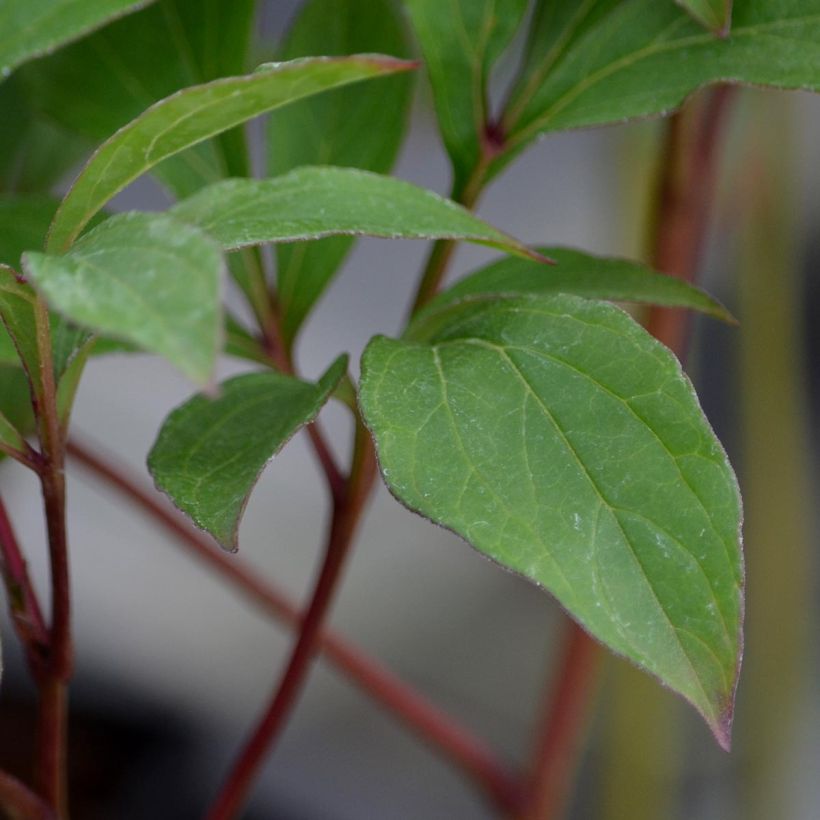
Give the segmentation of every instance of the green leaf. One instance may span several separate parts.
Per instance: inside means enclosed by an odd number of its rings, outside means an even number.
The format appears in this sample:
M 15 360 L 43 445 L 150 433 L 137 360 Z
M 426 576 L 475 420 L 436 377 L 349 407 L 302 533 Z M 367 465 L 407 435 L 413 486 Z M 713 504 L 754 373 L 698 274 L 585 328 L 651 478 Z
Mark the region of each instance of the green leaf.
M 161 0 L 148 8 L 112 24 L 49 57 L 27 67 L 21 72 L 36 110 L 64 128 L 99 143 L 161 99 L 191 85 L 244 73 L 254 0 Z M 184 196 L 228 174 L 244 175 L 248 170 L 238 158 L 245 148 L 235 144 L 243 136 L 230 131 L 214 142 L 203 143 L 157 166 L 152 172 L 175 194 Z M 74 92 L 82 87 L 81 96 Z
M 725 307 L 703 291 L 677 278 L 657 273 L 642 264 L 630 260 L 596 256 L 572 249 L 557 247 L 540 247 L 539 251 L 556 262 L 555 266 L 546 266 L 530 260 L 505 257 L 467 276 L 439 295 L 415 317 L 410 330 L 412 338 L 420 338 L 433 327 L 449 320 L 455 303 L 484 296 L 516 296 L 530 294 L 568 293 L 589 298 L 690 308 L 732 323 L 734 319 Z
M 392 168 L 405 133 L 412 86 L 410 75 L 395 75 L 376 84 L 366 83 L 312 97 L 273 114 L 267 129 L 269 175 L 276 176 L 303 165 L 338 165 L 385 173 Z M 408 56 L 402 24 L 391 0 L 312 0 L 302 8 L 285 41 L 281 56 L 290 59 L 316 54 L 335 56 L 373 51 L 401 57 Z M 277 246 L 277 293 L 283 318 L 282 331 L 289 343 L 354 244 L 352 239 L 340 237 L 303 244 Z
M 527 0 L 451 0 L 446 5 L 439 0 L 406 0 L 406 6 L 421 46 L 432 87 L 441 132 L 454 169 L 453 196 L 457 197 L 463 192 L 471 175 L 480 164 L 485 152 L 484 146 L 489 137 L 487 125 L 491 120 L 487 91 L 488 80 L 491 68 L 512 38 L 527 7 Z
M 55 198 L 38 194 L 21 196 L 0 195 L 0 263 L 15 267 L 19 266 L 20 258 L 24 251 L 43 247 L 48 229 L 59 203 Z
M 69 252 L 62 256 L 31 253 L 23 255 L 23 269 L 55 310 L 83 326 L 135 343 L 145 349 L 162 355 L 197 382 L 206 384 L 211 377 L 221 341 L 221 315 L 220 302 L 223 261 L 218 248 L 211 239 L 195 228 L 161 214 L 129 213 L 112 217 L 82 237 Z
M 299 428 L 313 420 L 346 372 L 347 356 L 338 358 L 316 385 L 273 372 L 245 374 L 222 383 L 216 400 L 198 394 L 168 415 L 148 458 L 148 466 L 158 488 L 167 494 L 176 506 L 190 517 L 196 525 L 210 533 L 225 548 L 235 550 L 240 519 L 253 488 L 263 468 Z
M 554 131 L 620 122 L 632 118 L 666 113 L 677 107 L 692 91 L 706 84 L 725 81 L 789 88 L 820 90 L 820 0 L 738 0 L 734 4 L 731 34 L 722 40 L 706 31 L 673 3 L 654 0 L 550 0 L 537 6 L 523 70 L 503 119 L 506 153 L 494 163 L 487 177 L 497 173 L 515 154 L 536 137 Z
M 33 414 L 28 378 L 22 369 L 18 366 L 7 366 L 0 364 L 0 414 L 19 434 L 27 435 L 35 431 L 35 422 Z M 7 457 L 4 453 L 0 450 L 0 463 Z
M 131 182 L 163 160 L 193 145 L 265 112 L 315 93 L 352 82 L 409 69 L 414 64 L 376 55 L 360 55 L 347 58 L 313 58 L 278 64 L 267 64 L 251 75 L 222 79 L 183 90 L 155 104 L 135 120 L 122 128 L 97 150 L 64 199 L 55 217 L 49 238 L 49 251 L 66 250 L 90 219 L 108 200 Z
M 739 536 L 741 509 L 735 476 L 676 358 L 617 307 L 559 294 L 479 304 L 425 345 L 376 337 L 363 355 L 360 400 L 365 419 L 375 436 L 382 471 L 389 488 L 408 507 L 453 530 L 486 555 L 548 589 L 585 629 L 613 650 L 646 669 L 697 707 L 722 745 L 728 745 L 741 642 L 743 568 Z
M 732 6 L 732 0 L 675 0 L 678 4 L 689 12 L 695 19 L 714 33 L 724 36 L 728 33 L 731 24 Z
M 476 217 L 464 208 L 427 190 L 397 179 L 355 169 L 328 167 L 301 167 L 281 177 L 267 180 L 235 179 L 214 183 L 170 210 L 176 218 L 196 225 L 210 234 L 227 250 L 269 242 L 291 242 L 337 235 L 365 235 L 390 238 L 437 239 L 462 239 L 531 258 L 541 259 L 540 255 Z
M 0 410 L 0 453 L 7 455 L 13 455 L 24 452 L 26 447 L 26 443 L 22 436 Z
M 46 0 L 5 0 L 0 7 L 0 79 L 7 77 L 14 68 L 26 61 L 55 50 L 112 19 L 130 12 L 145 4 L 146 0 Z

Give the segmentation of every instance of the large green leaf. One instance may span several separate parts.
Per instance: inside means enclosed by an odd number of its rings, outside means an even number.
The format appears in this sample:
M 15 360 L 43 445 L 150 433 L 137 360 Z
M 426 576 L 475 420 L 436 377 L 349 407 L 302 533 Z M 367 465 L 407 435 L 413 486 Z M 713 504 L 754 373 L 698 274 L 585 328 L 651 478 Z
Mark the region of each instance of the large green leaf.
M 731 24 L 732 0 L 675 0 L 678 4 L 684 8 L 697 20 L 712 31 L 722 35 L 728 33 Z
M 421 46 L 432 87 L 440 128 L 454 168 L 454 196 L 460 196 L 470 176 L 479 165 L 485 152 L 484 143 L 493 136 L 487 133 L 487 126 L 491 121 L 487 91 L 490 69 L 512 38 L 527 6 L 526 0 L 450 0 L 446 4 L 440 0 L 406 0 L 406 5 Z
M 390 238 L 436 239 L 443 238 L 467 240 L 531 258 L 543 259 L 518 241 L 477 218 L 464 208 L 430 191 L 397 179 L 355 169 L 328 167 L 302 167 L 280 177 L 267 180 L 237 179 L 215 183 L 174 207 L 171 212 L 176 218 L 196 225 L 210 234 L 226 249 L 234 249 L 266 242 L 290 242 L 339 235 L 365 235 Z
M 317 58 L 265 65 L 251 75 L 222 79 L 183 90 L 157 103 L 120 130 L 98 149 L 67 194 L 53 222 L 49 239 L 49 249 L 53 251 L 65 250 L 79 234 L 90 219 L 113 196 L 135 179 L 165 159 L 193 145 L 265 112 L 315 93 L 352 82 L 409 69 L 414 64 L 376 55 L 361 55 L 347 58 Z
M 735 0 L 731 34 L 724 39 L 714 37 L 673 2 L 651 0 L 552 0 L 538 4 L 522 74 L 503 119 L 507 153 L 495 162 L 489 174 L 497 173 L 510 157 L 537 136 L 553 131 L 624 121 L 629 118 L 666 113 L 680 104 L 689 93 L 705 84 L 723 81 L 789 88 L 820 90 L 820 0 Z
M 0 80 L 9 75 L 14 68 L 26 61 L 59 48 L 63 45 L 102 25 L 109 20 L 135 10 L 151 0 L 55 0 L 4 0 L 0 5 Z
M 209 532 L 224 548 L 236 550 L 239 523 L 251 492 L 263 468 L 300 427 L 312 421 L 346 372 L 347 357 L 343 356 L 335 362 L 316 385 L 273 372 L 245 374 L 221 384 L 216 400 L 199 394 L 172 412 L 165 421 L 148 458 L 148 466 L 158 488 L 167 494 L 178 508 L 190 516 L 196 525 Z
M 676 358 L 617 307 L 566 295 L 511 299 L 477 305 L 425 345 L 376 337 L 363 355 L 360 400 L 365 419 L 375 436 L 382 472 L 391 491 L 409 507 L 453 530 L 494 560 L 547 588 L 592 636 L 652 673 L 699 709 L 722 746 L 728 744 L 741 641 L 743 568 L 739 536 L 741 509 L 735 476 Z
M 52 308 L 85 327 L 133 342 L 145 349 L 162 355 L 197 382 L 206 383 L 210 380 L 221 341 L 221 277 L 223 262 L 219 249 L 211 239 L 196 228 L 179 222 L 163 214 L 129 213 L 112 217 L 82 237 L 69 252 L 61 256 L 28 252 L 22 257 L 25 273 L 45 296 Z
M 391 169 L 405 132 L 411 87 L 411 76 L 398 75 L 374 84 L 366 83 L 316 96 L 274 113 L 268 126 L 268 171 L 273 177 L 303 165 L 340 165 L 384 173 Z M 281 56 L 290 59 L 316 54 L 335 56 L 376 51 L 404 58 L 407 49 L 401 23 L 391 0 L 311 0 L 301 10 L 284 43 Z M 354 240 L 344 237 L 335 237 L 310 243 L 282 244 L 276 247 L 278 296 L 284 336 L 290 341 L 351 248 Z
M 569 293 L 589 298 L 690 308 L 729 322 L 735 321 L 723 306 L 703 291 L 677 278 L 660 274 L 639 263 L 630 260 L 596 256 L 572 249 L 557 247 L 540 247 L 539 252 L 555 261 L 555 266 L 547 266 L 531 260 L 509 257 L 502 258 L 467 276 L 439 295 L 415 317 L 412 326 L 413 337 L 430 332 L 430 328 L 448 320 L 455 302 L 490 295 L 513 296 L 529 294 Z
M 142 113 L 147 107 L 179 90 L 195 84 L 244 73 L 249 31 L 255 0 L 161 0 L 146 9 L 114 23 L 20 72 L 34 107 L 48 119 L 95 142 L 102 141 Z M 243 147 L 234 145 L 243 136 L 230 131 L 214 142 L 205 142 L 157 166 L 153 171 L 177 196 L 193 193 L 199 186 L 231 174 L 244 175 L 247 171 L 242 161 Z

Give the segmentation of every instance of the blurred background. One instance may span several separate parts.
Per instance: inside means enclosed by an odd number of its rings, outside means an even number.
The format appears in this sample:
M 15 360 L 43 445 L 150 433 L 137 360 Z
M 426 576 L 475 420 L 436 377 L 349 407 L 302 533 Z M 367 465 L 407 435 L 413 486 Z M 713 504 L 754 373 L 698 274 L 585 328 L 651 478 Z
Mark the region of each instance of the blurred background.
M 609 657 L 604 665 L 572 811 L 574 817 L 619 820 L 675 818 L 817 818 L 820 814 L 820 698 L 818 654 L 817 480 L 820 323 L 820 97 L 753 90 L 741 92 L 726 139 L 722 179 L 700 281 L 742 321 L 739 329 L 698 318 L 689 366 L 706 411 L 739 473 L 745 499 L 748 582 L 746 651 L 731 756 L 719 751 L 696 714 L 648 677 Z M 196 563 L 158 528 L 89 474 L 70 468 L 69 498 L 77 668 L 73 695 L 72 756 L 80 818 L 186 818 L 201 815 L 247 731 L 266 702 L 290 645 L 290 635 Z M 547 595 L 486 561 L 462 541 L 405 510 L 379 488 L 332 615 L 332 625 L 487 740 L 511 766 L 524 766 L 562 633 L 560 612 Z M 496 816 L 468 781 L 321 660 L 255 794 L 248 817 L 338 820 L 446 818 L 482 819 Z M 533 147 L 486 191 L 479 214 L 530 244 L 562 244 L 613 255 L 644 256 L 646 213 L 661 125 L 646 123 L 551 136 Z M 305 327 L 296 353 L 304 375 L 317 377 L 341 349 L 356 359 L 371 335 L 398 331 L 428 249 L 423 242 L 361 240 Z M 240 556 L 299 598 L 310 585 L 322 540 L 326 493 L 304 435 L 299 436 L 269 465 L 252 498 L 240 532 Z M 162 362 L 145 355 L 97 358 L 86 370 L 73 422 L 77 437 L 114 454 L 149 485 L 144 458 L 165 415 L 193 392 L 191 384 Z M 0 695 L 0 765 L 19 769 L 28 760 L 33 700 L 12 630 L 2 621 L 4 673 Z M 445 194 L 450 190 L 450 168 L 439 139 L 428 88 L 420 76 L 407 140 L 394 174 Z M 38 487 L 21 467 L 2 463 L 0 489 L 26 547 L 36 583 L 45 590 L 47 563 Z M 294 0 L 261 2 L 257 62 L 271 56 L 300 3 Z M 143 179 L 116 199 L 114 209 L 160 209 L 169 201 L 162 189 Z M 331 405 L 320 418 L 344 453 L 350 432 L 345 413 Z M 462 246 L 451 270 L 454 278 L 493 257 L 490 251 Z M 226 360 L 220 377 L 241 367 Z

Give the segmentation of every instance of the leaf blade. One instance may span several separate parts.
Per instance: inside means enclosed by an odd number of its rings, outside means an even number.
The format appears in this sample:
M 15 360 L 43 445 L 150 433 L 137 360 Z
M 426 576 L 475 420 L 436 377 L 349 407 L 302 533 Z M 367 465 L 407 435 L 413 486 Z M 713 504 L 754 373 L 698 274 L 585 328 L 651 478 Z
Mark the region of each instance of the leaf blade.
M 215 400 L 197 395 L 179 407 L 168 416 L 148 457 L 148 467 L 158 488 L 199 527 L 207 531 L 226 549 L 236 550 L 239 524 L 247 501 L 263 468 L 299 428 L 313 420 L 347 370 L 347 356 L 342 356 L 334 362 L 317 384 L 311 384 L 274 372 L 244 374 L 229 380 L 220 386 L 220 394 Z
M 436 239 L 441 238 L 464 239 L 532 258 L 542 258 L 518 241 L 487 224 L 462 207 L 427 190 L 397 179 L 354 169 L 329 166 L 299 168 L 281 177 L 265 180 L 237 179 L 215 183 L 172 208 L 171 212 L 177 219 L 194 224 L 211 235 L 227 250 L 269 242 L 292 242 L 339 235 L 365 235 L 392 238 Z
M 88 222 L 115 193 L 163 160 L 210 137 L 215 136 L 253 117 L 311 94 L 343 84 L 412 68 L 414 64 L 376 55 L 361 55 L 350 58 L 316 58 L 262 66 L 253 74 L 217 80 L 178 92 L 153 105 L 137 118 L 117 132 L 96 151 L 64 199 L 52 224 L 48 245 L 49 250 L 65 250 Z
M 698 708 L 722 746 L 727 744 L 740 652 L 742 613 L 742 558 L 739 545 L 740 501 L 733 473 L 676 359 L 616 307 L 562 295 L 513 299 L 479 307 L 425 345 L 376 338 L 363 354 L 360 405 L 376 441 L 385 481 L 402 503 L 458 533 L 485 554 L 547 588 L 591 634 L 662 680 Z
M 689 12 L 699 22 L 714 33 L 723 36 L 727 34 L 731 26 L 732 0 L 675 0 L 678 4 Z

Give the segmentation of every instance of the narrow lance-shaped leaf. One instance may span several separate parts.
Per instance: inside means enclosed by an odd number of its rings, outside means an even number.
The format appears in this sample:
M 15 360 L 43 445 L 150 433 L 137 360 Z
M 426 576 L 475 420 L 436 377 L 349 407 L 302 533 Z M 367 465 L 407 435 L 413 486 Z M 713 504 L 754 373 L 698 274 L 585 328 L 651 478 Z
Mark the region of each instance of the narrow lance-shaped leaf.
M 137 9 L 152 0 L 47 0 L 4 0 L 0 7 L 0 80 L 9 75 L 14 68 L 26 61 L 54 50 L 116 17 Z
M 685 9 L 698 21 L 713 32 L 720 35 L 724 35 L 728 33 L 731 24 L 732 0 L 675 0 L 679 5 Z
M 7 455 L 13 455 L 24 452 L 26 446 L 25 441 L 22 436 L 1 411 L 0 414 L 0 453 Z
M 251 492 L 263 468 L 299 428 L 313 420 L 346 372 L 347 357 L 343 356 L 335 362 L 315 385 L 273 372 L 245 374 L 222 383 L 216 400 L 199 394 L 175 410 L 168 416 L 148 457 L 148 466 L 158 488 L 169 496 L 175 505 L 189 516 L 196 525 L 210 533 L 226 549 L 236 550 L 239 523 Z
M 568 293 L 589 298 L 690 308 L 725 321 L 735 322 L 726 308 L 703 291 L 677 278 L 657 273 L 644 265 L 630 260 L 597 256 L 572 249 L 557 247 L 539 247 L 539 251 L 557 264 L 548 267 L 531 260 L 504 257 L 468 275 L 440 294 L 414 318 L 410 331 L 414 339 L 429 332 L 434 327 L 451 320 L 455 303 L 484 296 L 516 296 L 530 294 Z
M 221 276 L 224 264 L 219 249 L 211 239 L 193 226 L 183 224 L 163 214 L 129 213 L 110 218 L 81 238 L 67 254 L 61 256 L 27 252 L 23 258 L 24 270 L 54 309 L 83 326 L 135 343 L 144 349 L 160 354 L 197 382 L 206 384 L 211 377 L 221 339 Z
M 491 68 L 512 38 L 527 7 L 527 0 L 452 0 L 445 5 L 439 0 L 406 0 L 406 6 L 421 46 L 432 87 L 440 128 L 454 168 L 454 195 L 459 196 L 463 191 L 471 174 L 481 161 L 484 141 L 490 137 L 485 130 L 490 121 L 487 87 Z
M 170 156 L 256 116 L 288 103 L 336 86 L 412 68 L 414 64 L 379 55 L 360 55 L 347 58 L 315 58 L 263 66 L 251 75 L 222 79 L 183 90 L 155 104 L 136 119 L 121 129 L 99 148 L 79 176 L 61 204 L 51 228 L 48 247 L 52 251 L 66 250 L 91 218 L 113 196 L 142 174 Z
M 170 210 L 175 218 L 198 226 L 211 235 L 227 250 L 268 242 L 291 242 L 337 235 L 365 235 L 390 238 L 434 239 L 444 238 L 467 240 L 530 258 L 543 259 L 538 253 L 474 216 L 464 208 L 430 191 L 397 179 L 354 169 L 330 167 L 304 167 L 270 180 L 233 179 L 213 184 Z
M 743 567 L 739 536 L 741 509 L 735 476 L 676 358 L 617 307 L 564 295 L 512 299 L 477 305 L 424 345 L 376 337 L 363 355 L 360 401 L 366 422 L 374 434 L 384 478 L 393 493 L 410 508 L 455 531 L 486 555 L 548 589 L 585 629 L 616 652 L 634 661 L 691 702 L 703 715 L 721 745 L 728 746 L 741 643 Z
M 363 83 L 318 95 L 273 113 L 267 126 L 268 174 L 274 177 L 301 166 L 318 164 L 354 167 L 381 173 L 390 172 L 406 130 L 413 77 L 406 74 L 386 78 L 377 83 Z M 285 40 L 280 55 L 285 60 L 316 54 L 334 56 L 375 51 L 401 57 L 408 56 L 402 23 L 393 0 L 311 0 L 302 7 Z M 341 264 L 354 242 L 351 238 L 335 237 L 309 243 L 281 244 L 276 247 L 277 271 L 277 294 L 282 317 L 282 331 L 287 340 L 291 340 Z
M 731 33 L 723 39 L 715 37 L 670 0 L 592 0 L 580 4 L 575 0 L 544 0 L 537 6 L 524 66 L 503 117 L 506 152 L 493 163 L 489 175 L 495 174 L 524 146 L 538 136 L 553 131 L 620 122 L 630 118 L 662 114 L 674 109 L 696 88 L 714 82 L 735 82 L 786 88 L 820 90 L 820 0 L 736 0 L 733 6 Z

